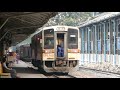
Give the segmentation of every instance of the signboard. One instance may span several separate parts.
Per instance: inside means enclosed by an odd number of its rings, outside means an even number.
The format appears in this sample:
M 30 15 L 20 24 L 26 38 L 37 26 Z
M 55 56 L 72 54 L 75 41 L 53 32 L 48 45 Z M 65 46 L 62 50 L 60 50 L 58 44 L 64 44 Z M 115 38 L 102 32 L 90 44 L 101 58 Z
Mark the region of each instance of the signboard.
M 56 30 L 59 31 L 65 31 L 65 27 L 57 27 Z
M 45 34 L 45 37 L 54 37 L 54 35 L 52 34 Z
M 76 37 L 76 35 L 70 35 L 70 37 Z

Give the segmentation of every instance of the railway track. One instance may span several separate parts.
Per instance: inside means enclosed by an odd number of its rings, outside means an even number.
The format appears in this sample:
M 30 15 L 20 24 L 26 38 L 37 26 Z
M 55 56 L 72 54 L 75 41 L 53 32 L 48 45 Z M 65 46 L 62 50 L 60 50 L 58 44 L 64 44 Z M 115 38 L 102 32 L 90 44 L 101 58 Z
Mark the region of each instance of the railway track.
M 120 78 L 120 74 L 118 73 L 109 72 L 100 70 L 93 69 L 82 67 L 81 68 L 80 66 L 79 71 L 84 71 L 88 72 L 86 71 L 90 72 L 89 71 L 100 74 L 105 75 L 109 76 L 108 77 L 110 76 L 113 77 L 111 76 L 116 77 Z
M 89 70 L 100 73 L 105 74 L 109 74 L 107 75 L 113 74 L 120 75 L 120 74 L 112 72 L 110 72 L 99 70 L 88 68 L 82 67 L 81 66 L 79 70 Z
M 53 77 L 58 78 L 76 78 L 76 77 L 69 75 L 57 75 L 53 74 Z
M 52 75 L 46 77 L 50 78 L 75 78 L 77 77 L 67 74 L 53 74 L 55 73 L 51 74 Z
M 41 73 L 45 76 L 49 78 L 77 78 L 73 76 L 65 73 L 59 72 L 60 73 L 56 72 L 50 73 L 40 71 L 40 73 Z M 35 68 L 34 65 L 33 67 L 31 63 L 27 63 L 29 69 L 33 69 L 38 71 L 38 68 Z

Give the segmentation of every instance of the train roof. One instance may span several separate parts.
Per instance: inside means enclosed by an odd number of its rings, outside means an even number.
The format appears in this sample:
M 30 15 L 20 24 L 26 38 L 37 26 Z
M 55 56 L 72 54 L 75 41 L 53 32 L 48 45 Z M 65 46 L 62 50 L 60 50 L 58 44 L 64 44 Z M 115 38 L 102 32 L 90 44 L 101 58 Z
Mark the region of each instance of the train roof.
M 46 27 L 38 28 L 35 33 L 31 34 L 30 38 L 31 37 L 32 37 L 43 30 L 49 29 L 52 28 L 61 27 L 72 28 L 77 29 L 79 28 L 75 26 L 71 26 L 61 25 L 57 25 L 55 26 L 50 26 Z
M 58 25 L 54 26 L 44 27 L 43 30 L 51 28 L 61 27 L 72 28 L 77 29 L 79 28 L 75 26 L 71 26 L 61 25 Z
M 82 27 L 95 23 L 105 20 L 110 18 L 115 17 L 120 15 L 120 12 L 107 12 L 103 13 L 91 20 L 83 22 L 79 27 L 78 25 L 79 28 Z

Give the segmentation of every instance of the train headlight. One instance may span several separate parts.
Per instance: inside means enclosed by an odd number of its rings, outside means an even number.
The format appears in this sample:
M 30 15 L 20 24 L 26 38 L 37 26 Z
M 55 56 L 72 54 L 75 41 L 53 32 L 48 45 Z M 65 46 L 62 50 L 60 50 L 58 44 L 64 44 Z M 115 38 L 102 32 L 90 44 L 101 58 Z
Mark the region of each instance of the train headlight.
M 78 52 L 78 50 L 74 50 L 74 52 Z
M 54 53 L 54 50 L 43 50 L 43 53 Z

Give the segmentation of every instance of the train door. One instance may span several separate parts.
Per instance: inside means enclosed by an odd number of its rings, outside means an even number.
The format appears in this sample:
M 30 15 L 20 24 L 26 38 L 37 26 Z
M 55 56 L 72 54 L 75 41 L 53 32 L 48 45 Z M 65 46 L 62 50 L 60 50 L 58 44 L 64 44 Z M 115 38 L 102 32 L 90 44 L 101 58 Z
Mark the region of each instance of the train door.
M 58 60 L 56 59 L 61 59 L 66 60 L 67 58 L 67 33 L 65 32 L 56 32 L 55 35 L 56 40 L 55 38 L 56 42 L 55 43 L 55 59 Z

